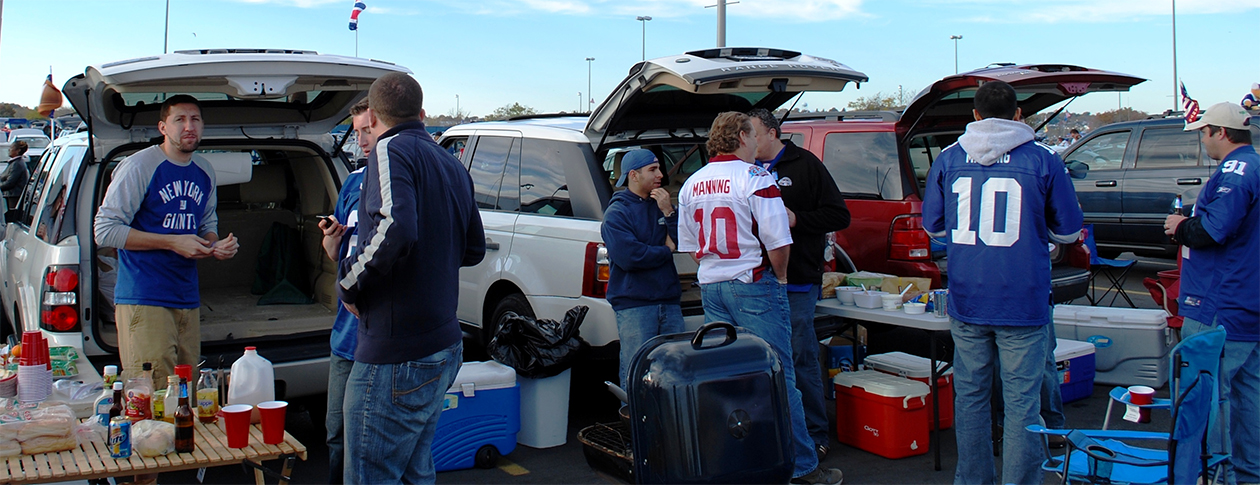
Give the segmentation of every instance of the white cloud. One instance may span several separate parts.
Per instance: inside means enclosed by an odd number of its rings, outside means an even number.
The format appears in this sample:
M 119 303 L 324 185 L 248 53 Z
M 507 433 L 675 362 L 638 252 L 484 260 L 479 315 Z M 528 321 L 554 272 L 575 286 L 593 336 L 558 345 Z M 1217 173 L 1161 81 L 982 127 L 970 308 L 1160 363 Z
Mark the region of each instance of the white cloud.
M 1171 13 L 1171 2 L 1143 0 L 951 0 L 946 2 L 934 0 L 926 3 L 945 9 L 952 9 L 966 16 L 967 21 L 983 23 L 1008 23 L 1017 22 L 1030 23 L 1121 22 L 1147 20 L 1152 17 L 1168 17 Z M 1225 2 L 1210 0 L 1182 0 L 1177 2 L 1177 15 L 1240 13 L 1260 9 L 1260 0 L 1234 0 Z

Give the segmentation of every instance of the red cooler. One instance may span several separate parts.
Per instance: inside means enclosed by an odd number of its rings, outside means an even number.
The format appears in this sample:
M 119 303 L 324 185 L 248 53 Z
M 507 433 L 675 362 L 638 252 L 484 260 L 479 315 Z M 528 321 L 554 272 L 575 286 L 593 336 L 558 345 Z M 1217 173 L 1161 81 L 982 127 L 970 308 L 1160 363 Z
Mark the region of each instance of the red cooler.
M 924 454 L 928 451 L 928 429 L 923 424 L 927 418 L 927 404 L 928 386 L 923 383 L 876 371 L 865 371 L 839 373 L 833 380 L 836 394 L 837 435 L 840 442 L 891 459 Z
M 899 352 L 867 356 L 866 364 L 879 371 L 915 380 L 930 385 L 930 359 Z M 940 423 L 942 429 L 952 428 L 953 422 L 954 395 L 952 386 L 953 372 L 952 367 L 938 378 Z M 931 396 L 929 393 L 927 415 L 926 419 L 930 431 L 932 423 L 931 407 Z M 938 361 L 938 368 L 947 364 Z

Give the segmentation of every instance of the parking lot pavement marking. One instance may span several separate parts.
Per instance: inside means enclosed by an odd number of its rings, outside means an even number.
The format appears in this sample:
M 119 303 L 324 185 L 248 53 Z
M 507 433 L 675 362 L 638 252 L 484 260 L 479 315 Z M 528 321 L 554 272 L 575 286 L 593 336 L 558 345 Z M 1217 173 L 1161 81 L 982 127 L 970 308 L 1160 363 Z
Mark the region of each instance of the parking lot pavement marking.
M 522 476 L 530 473 L 530 471 L 523 467 L 506 459 L 501 457 L 500 460 L 500 464 L 497 468 L 507 473 L 512 476 Z

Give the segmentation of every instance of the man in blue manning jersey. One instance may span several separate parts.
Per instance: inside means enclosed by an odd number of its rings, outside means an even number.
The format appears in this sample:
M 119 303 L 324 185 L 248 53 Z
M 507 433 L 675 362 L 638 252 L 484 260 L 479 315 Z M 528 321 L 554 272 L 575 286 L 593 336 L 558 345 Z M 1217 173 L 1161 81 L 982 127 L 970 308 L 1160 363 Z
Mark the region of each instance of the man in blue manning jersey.
M 950 273 L 949 315 L 954 342 L 956 437 L 959 450 L 986 450 L 991 444 L 990 392 L 995 364 L 999 362 L 1005 413 L 1002 483 L 1042 483 L 1042 449 L 1036 436 L 1022 431 L 1027 425 L 1039 423 L 1040 393 L 1047 350 L 1045 325 L 1050 323 L 1051 276 L 1048 242 L 1071 243 L 1079 237 L 1083 216 L 1064 164 L 1052 148 L 1035 142 L 1033 129 L 1022 122 L 1013 87 L 1003 82 L 989 82 L 977 89 L 974 99 L 974 118 L 958 141 L 944 150 L 930 169 L 923 206 L 924 229 L 935 238 L 949 236 L 948 256 Z M 954 482 L 960 484 L 997 483 L 994 459 L 991 453 L 973 452 L 960 454 Z
M 1260 195 L 1260 157 L 1252 146 L 1251 117 L 1244 109 L 1231 103 L 1219 103 L 1208 108 L 1200 119 L 1187 125 L 1185 131 L 1199 131 L 1203 147 L 1209 156 L 1221 162 L 1201 191 L 1190 217 L 1171 215 L 1166 218 L 1165 231 L 1184 247 L 1179 305 L 1179 314 L 1185 318 L 1181 333 L 1187 336 L 1218 326 L 1226 328 L 1226 340 L 1219 377 L 1221 395 L 1229 402 L 1221 410 L 1221 421 L 1228 424 L 1222 437 L 1214 438 L 1220 449 L 1231 452 L 1229 483 L 1249 484 L 1260 483 L 1260 310 L 1256 307 L 1260 293 L 1260 213 L 1257 209 L 1257 199 Z

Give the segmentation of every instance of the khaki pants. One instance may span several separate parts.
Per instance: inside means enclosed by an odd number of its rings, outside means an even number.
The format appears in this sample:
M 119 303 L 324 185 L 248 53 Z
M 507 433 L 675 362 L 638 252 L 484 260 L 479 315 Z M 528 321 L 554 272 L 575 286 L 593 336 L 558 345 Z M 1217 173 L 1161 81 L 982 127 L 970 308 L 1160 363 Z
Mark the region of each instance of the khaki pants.
M 174 366 L 178 364 L 193 365 L 194 379 L 200 352 L 199 308 L 181 309 L 141 305 L 118 304 L 116 308 L 120 360 L 123 378 L 138 377 L 142 371 L 142 364 L 150 361 L 153 365 L 153 380 L 156 388 L 164 388 L 168 375 L 174 375 Z

